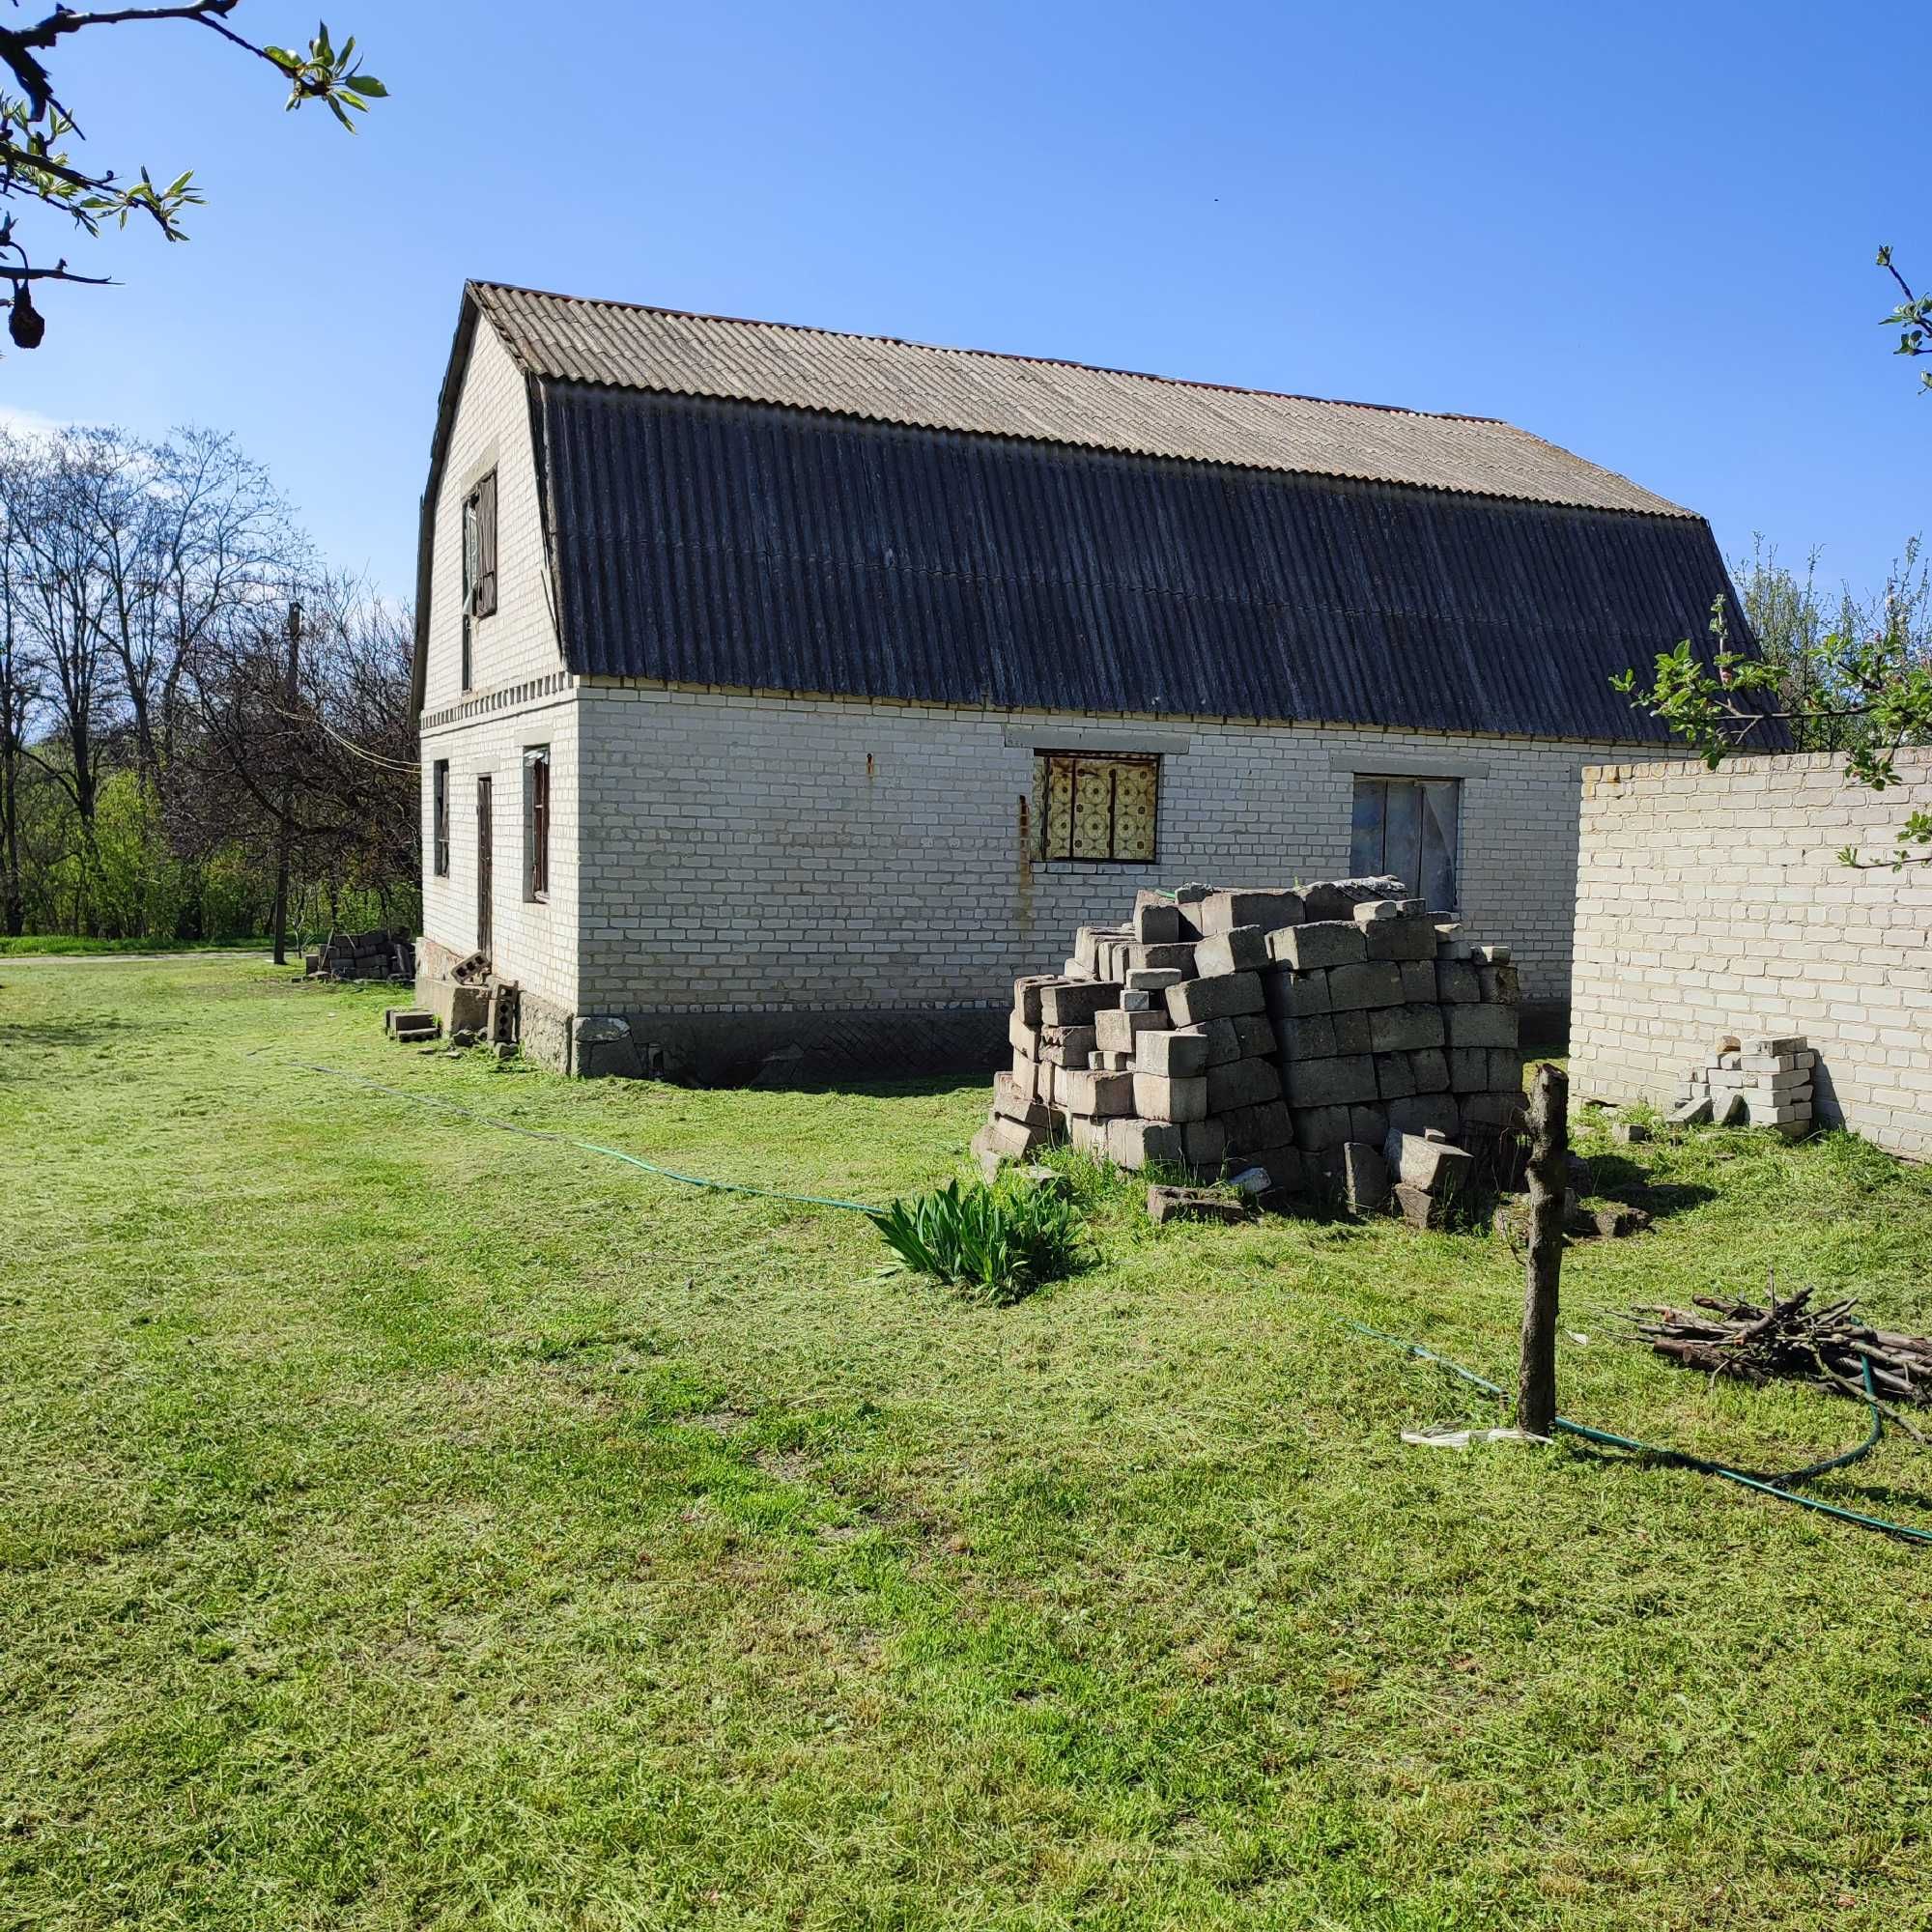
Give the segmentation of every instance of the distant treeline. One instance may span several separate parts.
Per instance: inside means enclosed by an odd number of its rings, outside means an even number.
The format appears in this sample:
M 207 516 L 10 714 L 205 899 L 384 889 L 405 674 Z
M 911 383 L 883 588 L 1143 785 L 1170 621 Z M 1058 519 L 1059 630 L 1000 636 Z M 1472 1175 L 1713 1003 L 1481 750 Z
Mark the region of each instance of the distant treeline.
M 411 617 L 324 566 L 264 472 L 225 435 L 188 429 L 153 443 L 115 430 L 70 430 L 47 436 L 0 435 L 0 932 L 171 942 L 242 938 L 270 930 L 279 847 L 289 853 L 292 930 L 315 932 L 335 924 L 413 926 L 419 916 L 417 747 L 410 710 Z M 298 666 L 290 682 L 291 610 Z

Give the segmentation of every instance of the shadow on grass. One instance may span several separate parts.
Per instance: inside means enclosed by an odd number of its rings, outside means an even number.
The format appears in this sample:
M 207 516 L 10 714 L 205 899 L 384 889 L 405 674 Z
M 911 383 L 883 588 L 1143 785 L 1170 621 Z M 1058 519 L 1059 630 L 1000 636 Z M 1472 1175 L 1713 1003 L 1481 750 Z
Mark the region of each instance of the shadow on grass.
M 0 1057 L 12 1049 L 30 1047 L 80 1048 L 102 1043 L 109 1037 L 131 1030 L 131 1022 L 114 1015 L 102 1014 L 72 1021 L 30 1023 L 22 1022 L 0 1024 Z

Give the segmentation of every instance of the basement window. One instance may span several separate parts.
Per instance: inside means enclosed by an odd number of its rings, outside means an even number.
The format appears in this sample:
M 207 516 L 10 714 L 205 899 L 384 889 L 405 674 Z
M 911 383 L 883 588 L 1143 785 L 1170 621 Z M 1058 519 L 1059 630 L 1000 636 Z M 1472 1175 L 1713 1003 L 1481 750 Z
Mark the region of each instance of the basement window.
M 1044 861 L 1065 860 L 1122 864 L 1152 864 L 1157 856 L 1159 757 L 1042 752 L 1036 755 L 1034 796 L 1035 858 Z
M 1359 775 L 1354 781 L 1350 868 L 1357 877 L 1390 873 L 1404 881 L 1435 912 L 1454 911 L 1459 903 L 1457 871 L 1460 827 L 1460 781 Z
M 433 767 L 433 869 L 436 876 L 448 876 L 450 869 L 449 760 L 437 760 Z
M 548 900 L 551 819 L 551 763 L 549 747 L 538 747 L 526 750 L 524 763 L 526 863 L 526 899 L 542 903 Z

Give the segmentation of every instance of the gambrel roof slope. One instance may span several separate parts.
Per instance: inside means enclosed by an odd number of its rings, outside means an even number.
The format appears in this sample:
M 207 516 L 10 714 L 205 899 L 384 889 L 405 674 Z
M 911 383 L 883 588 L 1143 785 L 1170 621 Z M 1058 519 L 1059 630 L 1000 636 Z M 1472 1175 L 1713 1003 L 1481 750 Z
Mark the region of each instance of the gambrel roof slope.
M 1704 629 L 1713 598 L 1732 591 L 1705 521 L 1623 478 L 1501 422 L 1228 388 L 1081 366 L 469 284 L 442 400 L 424 529 L 472 329 L 492 327 L 526 379 L 565 663 L 576 671 L 735 687 L 1022 708 L 1296 719 L 1597 739 L 1657 735 L 1606 684 L 1610 674 Z M 419 665 L 428 617 L 426 578 L 419 603 Z

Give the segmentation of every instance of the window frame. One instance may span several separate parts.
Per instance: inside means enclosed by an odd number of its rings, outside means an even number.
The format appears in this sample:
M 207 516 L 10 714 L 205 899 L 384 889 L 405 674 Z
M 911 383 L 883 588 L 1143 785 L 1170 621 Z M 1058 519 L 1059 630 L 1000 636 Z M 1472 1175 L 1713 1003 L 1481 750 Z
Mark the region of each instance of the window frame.
M 450 875 L 451 854 L 449 784 L 450 781 L 450 761 L 446 758 L 434 761 L 432 769 L 432 867 L 434 876 L 446 877 Z
M 526 903 L 548 903 L 550 895 L 550 863 L 553 821 L 553 767 L 550 745 L 525 747 L 523 760 L 524 781 L 524 896 Z
M 1030 857 L 1036 864 L 1149 867 L 1159 865 L 1163 758 L 1158 753 L 1096 752 L 1040 746 L 1034 750 L 1036 823 L 1032 831 Z M 1103 857 L 1076 853 L 1073 849 L 1075 812 L 1069 811 L 1067 848 L 1064 853 L 1047 850 L 1050 789 L 1054 764 L 1068 766 L 1070 794 L 1077 801 L 1080 769 L 1083 765 L 1109 767 L 1109 853 Z M 1119 856 L 1118 772 L 1122 766 L 1143 769 L 1151 773 L 1153 799 L 1151 849 L 1145 855 Z
M 461 689 L 470 691 L 473 682 L 472 642 L 473 625 L 498 609 L 497 563 L 497 472 L 495 466 L 475 480 L 461 499 L 459 538 L 462 624 Z
M 1458 775 L 1410 772 L 1379 772 L 1362 768 L 1351 774 L 1350 802 L 1350 870 L 1360 873 L 1364 866 L 1355 849 L 1364 786 L 1378 786 L 1381 792 L 1379 861 L 1368 870 L 1401 876 L 1410 892 L 1428 900 L 1427 879 L 1421 876 L 1428 819 L 1423 802 L 1428 786 L 1445 786 L 1452 792 L 1455 809 L 1454 836 L 1446 855 L 1452 888 L 1451 905 L 1429 904 L 1429 912 L 1437 916 L 1461 912 L 1464 780 Z M 1416 877 L 1407 877 L 1405 867 L 1387 859 L 1390 818 L 1389 796 L 1392 786 L 1417 793 Z

